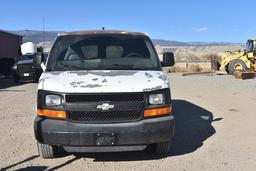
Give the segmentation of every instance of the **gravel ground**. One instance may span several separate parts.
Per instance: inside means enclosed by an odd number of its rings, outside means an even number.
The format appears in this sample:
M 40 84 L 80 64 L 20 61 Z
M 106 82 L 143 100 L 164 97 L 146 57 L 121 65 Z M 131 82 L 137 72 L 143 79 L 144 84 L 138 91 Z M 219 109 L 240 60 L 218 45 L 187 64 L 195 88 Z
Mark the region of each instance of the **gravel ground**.
M 177 125 L 175 138 L 173 144 L 172 150 L 168 156 L 154 156 L 147 150 L 140 152 L 112 153 L 96 154 L 69 155 L 54 159 L 41 159 L 38 155 L 33 134 L 33 120 L 35 116 L 36 94 L 37 83 L 29 83 L 16 86 L 7 81 L 0 80 L 0 167 L 3 170 L 16 170 L 20 169 L 41 170 L 55 170 L 53 169 L 65 170 L 158 170 L 255 170 L 256 166 L 256 127 L 255 123 L 256 119 L 256 80 L 238 80 L 228 75 L 218 76 L 195 75 L 183 77 L 179 74 L 170 74 L 174 111 Z

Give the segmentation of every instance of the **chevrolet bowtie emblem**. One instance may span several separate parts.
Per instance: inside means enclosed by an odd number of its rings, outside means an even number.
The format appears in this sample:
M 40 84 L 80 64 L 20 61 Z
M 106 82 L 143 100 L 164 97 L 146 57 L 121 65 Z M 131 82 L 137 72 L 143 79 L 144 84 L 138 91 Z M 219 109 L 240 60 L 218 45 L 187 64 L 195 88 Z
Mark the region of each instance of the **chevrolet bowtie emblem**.
M 103 103 L 99 105 L 97 105 L 97 109 L 99 109 L 105 111 L 110 110 L 108 109 L 113 109 L 114 107 L 114 105 L 110 105 L 109 103 Z

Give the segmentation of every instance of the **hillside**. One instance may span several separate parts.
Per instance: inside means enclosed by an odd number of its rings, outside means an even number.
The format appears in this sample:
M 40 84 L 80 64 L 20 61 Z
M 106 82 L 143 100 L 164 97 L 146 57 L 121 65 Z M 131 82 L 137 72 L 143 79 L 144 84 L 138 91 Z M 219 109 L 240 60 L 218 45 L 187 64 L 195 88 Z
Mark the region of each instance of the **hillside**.
M 49 42 L 53 42 L 54 40 L 61 31 L 48 31 L 42 32 L 44 31 L 30 30 L 19 30 L 15 31 L 10 31 L 16 34 L 22 35 L 23 37 L 23 42 L 33 42 L 37 44 L 41 42 L 45 42 L 43 41 Z
M 242 44 L 229 43 L 221 42 L 185 42 L 173 41 L 161 39 L 152 39 L 152 40 L 156 47 L 158 54 L 162 54 L 165 51 L 171 51 L 175 53 L 176 59 L 178 61 L 205 61 L 205 56 L 213 54 L 220 55 L 225 51 L 242 50 L 243 48 Z M 30 30 L 19 30 L 15 31 L 10 31 L 12 32 L 24 36 L 23 38 L 23 42 L 29 42 L 27 41 L 33 42 L 39 45 L 43 45 L 44 46 L 46 51 L 49 51 L 55 38 L 61 31 L 48 31 L 42 32 L 44 31 Z
M 199 45 L 179 46 L 170 46 L 166 47 L 156 46 L 156 51 L 157 49 L 158 54 L 162 54 L 165 51 L 170 51 L 174 53 L 176 58 L 176 60 L 181 62 L 184 61 L 197 62 L 202 61 L 206 61 L 208 60 L 207 56 L 215 54 L 214 55 L 222 56 L 221 55 L 226 51 L 232 51 L 239 50 L 243 50 L 243 46 L 239 44 L 225 44 L 221 45 Z M 160 57 L 162 56 L 160 55 L 159 55 Z
M 59 33 L 64 32 L 62 31 L 48 31 L 42 32 L 44 31 L 30 30 L 18 30 L 16 31 L 10 31 L 16 34 L 18 34 L 24 36 L 23 38 L 23 42 L 29 42 L 27 41 L 33 42 L 37 44 L 44 41 L 49 42 L 55 41 L 54 40 L 58 34 Z M 168 46 L 175 46 L 184 45 L 188 45 L 187 43 L 175 41 L 172 41 L 160 39 L 154 39 L 152 40 L 155 45 Z
M 46 32 L 35 30 L 18 30 L 16 31 L 9 31 L 23 36 L 24 36 L 23 39 L 24 42 L 26 42 L 30 41 L 35 43 L 39 43 L 44 41 L 49 42 L 54 41 L 59 32 L 60 33 L 64 31 L 44 31 Z M 231 44 L 233 43 L 217 42 L 184 42 L 174 41 L 162 39 L 152 39 L 152 40 L 155 45 L 166 46 L 187 46 L 191 45 L 191 46 L 195 45 L 199 46 L 204 45 L 222 45 Z
M 179 46 L 190 45 L 187 43 L 183 42 L 173 41 L 161 39 L 152 39 L 152 40 L 155 45 L 166 46 Z

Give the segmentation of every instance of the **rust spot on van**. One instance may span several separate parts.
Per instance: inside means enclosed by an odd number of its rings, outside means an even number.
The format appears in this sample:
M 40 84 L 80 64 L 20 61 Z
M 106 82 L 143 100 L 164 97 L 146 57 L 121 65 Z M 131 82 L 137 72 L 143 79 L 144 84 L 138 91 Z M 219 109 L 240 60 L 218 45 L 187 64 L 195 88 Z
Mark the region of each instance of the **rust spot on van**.
M 158 78 L 164 81 L 168 80 L 167 79 L 166 76 L 162 75 L 159 75 Z
M 151 78 L 154 77 L 150 74 L 146 72 L 145 71 L 145 75 L 147 78 Z
M 78 82 L 74 81 L 69 84 L 75 88 L 77 88 L 77 87 L 82 85 L 80 84 L 84 84 L 86 82 L 82 81 L 76 81 Z
M 107 72 L 99 71 L 72 71 L 68 72 L 69 74 L 84 75 L 82 76 L 90 74 L 92 75 L 99 76 L 107 77 L 122 76 L 131 76 L 137 73 L 139 71 L 122 71 L 118 70 L 120 71 L 111 71 Z
M 83 85 L 80 87 L 85 88 L 93 88 L 102 87 L 104 85 L 96 84 L 86 84 L 88 85 Z
M 101 83 L 107 83 L 108 82 L 107 79 L 105 79 L 101 81 L 103 82 Z

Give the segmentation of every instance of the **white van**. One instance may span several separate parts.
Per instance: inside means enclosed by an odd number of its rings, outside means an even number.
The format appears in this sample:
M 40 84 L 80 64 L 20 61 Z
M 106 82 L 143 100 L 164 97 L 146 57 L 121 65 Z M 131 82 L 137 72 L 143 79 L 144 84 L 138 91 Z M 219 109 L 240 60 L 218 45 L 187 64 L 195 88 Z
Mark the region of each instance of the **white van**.
M 174 57 L 172 53 L 165 53 L 163 57 L 163 62 L 160 62 L 155 49 L 149 37 L 143 33 L 121 31 L 101 30 L 94 31 L 83 31 L 62 33 L 57 37 L 49 55 L 46 65 L 41 64 L 44 71 L 40 78 L 38 87 L 37 114 L 34 124 L 35 137 L 37 141 L 39 153 L 43 158 L 52 158 L 56 156 L 59 149 L 63 149 L 68 152 L 103 152 L 136 151 L 143 150 L 149 145 L 153 145 L 156 153 L 160 154 L 168 153 L 174 133 L 175 122 L 172 110 L 169 80 L 163 71 L 161 66 L 170 66 L 174 65 Z M 39 55 L 34 61 L 34 65 L 40 65 L 41 60 Z

